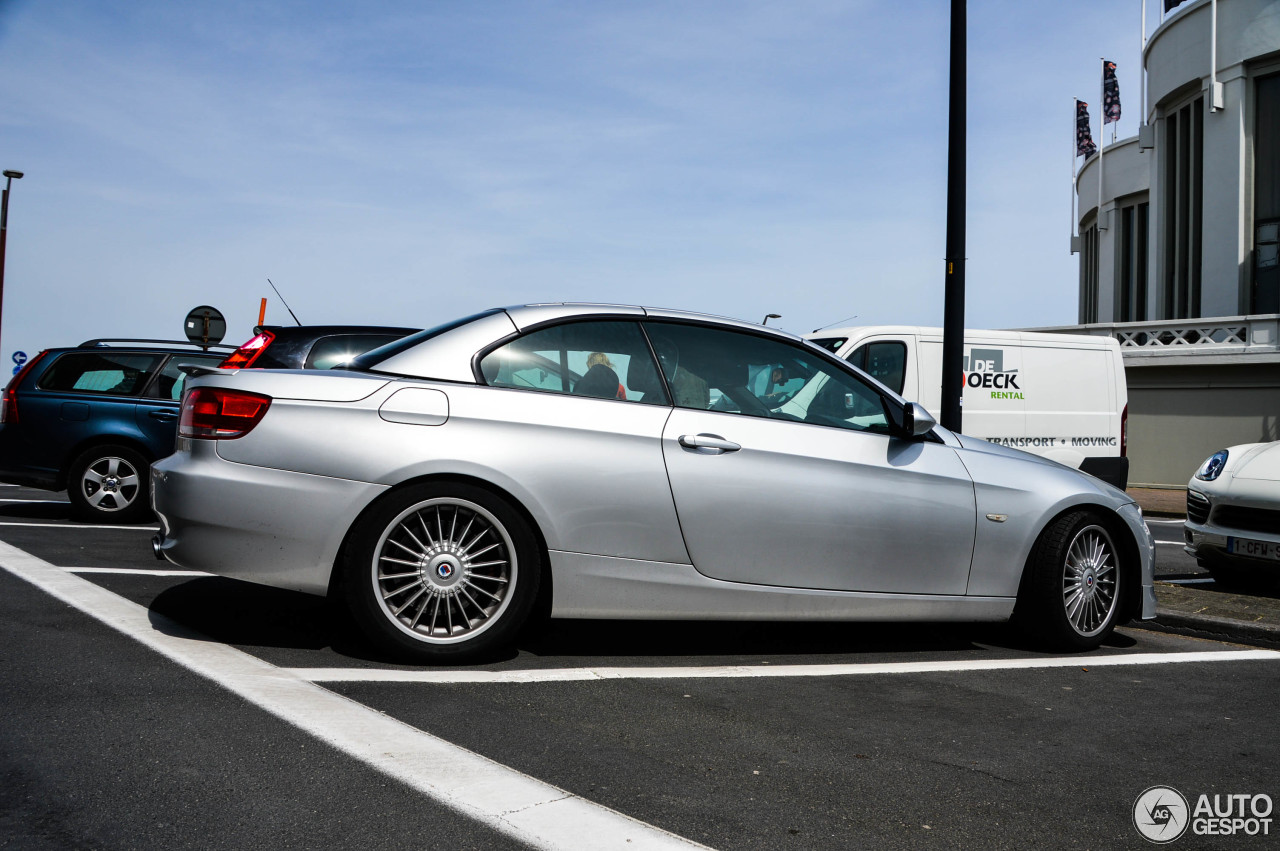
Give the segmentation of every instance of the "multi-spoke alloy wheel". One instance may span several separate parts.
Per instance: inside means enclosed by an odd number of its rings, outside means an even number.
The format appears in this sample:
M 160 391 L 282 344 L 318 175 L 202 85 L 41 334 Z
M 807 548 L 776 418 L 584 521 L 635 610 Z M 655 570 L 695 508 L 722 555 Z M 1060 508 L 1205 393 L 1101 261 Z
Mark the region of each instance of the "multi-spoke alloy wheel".
M 120 445 L 104 445 L 85 452 L 73 463 L 68 480 L 68 495 L 80 517 L 105 522 L 130 522 L 142 518 L 149 509 L 147 496 L 149 468 L 145 459 L 135 450 Z
M 1112 532 L 1103 518 L 1093 511 L 1077 511 L 1061 516 L 1042 531 L 1031 552 L 1013 616 L 1022 628 L 1054 650 L 1079 650 L 1096 648 L 1110 635 L 1119 618 L 1125 579 L 1125 564 Z
M 363 518 L 354 531 L 343 577 L 351 610 L 369 636 L 391 651 L 420 660 L 457 660 L 491 650 L 510 640 L 529 615 L 539 582 L 540 556 L 526 521 L 504 501 L 482 489 L 460 483 L 422 484 L 391 493 Z
M 1114 546 L 1107 531 L 1098 525 L 1089 525 L 1076 533 L 1068 548 L 1064 564 L 1062 587 L 1063 604 L 1067 618 L 1081 636 L 1092 636 L 1098 634 L 1110 620 L 1117 602 L 1117 563 Z
M 460 499 L 440 498 L 418 504 L 401 513 L 387 528 L 379 540 L 373 572 L 381 607 L 401 628 L 427 641 L 455 642 L 483 632 L 499 618 L 510 601 L 509 591 L 515 581 L 519 566 L 509 534 L 495 516 L 478 505 Z

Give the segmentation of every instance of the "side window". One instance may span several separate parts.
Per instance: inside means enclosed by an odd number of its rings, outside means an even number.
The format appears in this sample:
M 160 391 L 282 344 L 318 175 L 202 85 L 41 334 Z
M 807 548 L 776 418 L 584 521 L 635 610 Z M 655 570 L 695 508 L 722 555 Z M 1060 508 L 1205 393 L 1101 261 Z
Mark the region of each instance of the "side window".
M 907 352 L 905 344 L 900 341 L 877 341 L 861 345 L 848 356 L 848 361 L 899 394 L 903 393 Z
M 180 401 L 187 375 L 178 368 L 181 364 L 196 364 L 215 368 L 224 359 L 220 356 L 212 357 L 196 355 L 173 355 L 160 371 L 156 381 L 149 388 L 146 395 L 152 398 Z
M 875 389 L 804 348 L 779 340 L 736 331 L 657 322 L 645 325 L 678 406 L 794 421 L 841 428 L 888 433 L 889 428 L 883 401 Z
M 354 358 L 376 348 L 399 339 L 399 335 L 391 334 L 344 334 L 321 337 L 315 341 L 304 363 L 304 369 L 328 369 L 348 363 Z
M 153 354 L 101 351 L 68 353 L 59 358 L 42 376 L 38 387 L 45 390 L 82 392 L 109 395 L 135 396 L 141 393 L 165 356 L 162 352 Z
M 644 336 L 636 322 L 607 320 L 568 323 L 537 330 L 492 351 L 481 360 L 480 367 L 485 382 L 492 386 L 533 390 L 664 405 L 668 402 Z

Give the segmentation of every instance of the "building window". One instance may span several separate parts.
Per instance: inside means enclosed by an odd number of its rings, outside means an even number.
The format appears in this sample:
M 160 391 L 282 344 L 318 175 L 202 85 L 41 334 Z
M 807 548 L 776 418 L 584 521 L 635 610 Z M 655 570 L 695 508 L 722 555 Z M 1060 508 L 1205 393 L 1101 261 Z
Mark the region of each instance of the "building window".
M 1160 307 L 1164 319 L 1194 318 L 1200 315 L 1204 113 L 1204 97 L 1198 97 L 1185 105 L 1168 112 L 1163 120 L 1164 127 L 1163 164 L 1164 263 Z
M 1254 222 L 1255 226 L 1253 283 L 1249 312 L 1255 314 L 1280 313 L 1280 257 L 1276 254 L 1280 246 L 1280 73 L 1260 78 L 1255 82 L 1256 118 L 1254 145 L 1255 201 Z
M 1117 293 L 1116 320 L 1120 322 L 1132 322 L 1147 320 L 1147 278 L 1149 231 L 1149 203 L 1144 202 L 1119 208 L 1119 248 L 1117 254 Z
M 1089 324 L 1098 322 L 1098 233 L 1096 224 L 1083 229 L 1080 235 L 1081 241 L 1079 319 L 1080 324 Z

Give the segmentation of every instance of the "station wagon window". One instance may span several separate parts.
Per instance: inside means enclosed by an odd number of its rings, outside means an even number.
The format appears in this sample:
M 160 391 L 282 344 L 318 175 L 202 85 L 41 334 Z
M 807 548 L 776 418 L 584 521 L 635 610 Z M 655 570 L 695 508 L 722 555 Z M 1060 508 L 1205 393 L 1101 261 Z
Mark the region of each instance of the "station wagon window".
M 899 341 L 876 341 L 859 346 L 848 357 L 848 361 L 900 395 L 904 386 L 907 352 L 905 343 Z
M 175 355 L 161 369 L 156 381 L 147 391 L 147 397 L 176 401 L 180 401 L 187 376 L 179 367 L 186 364 L 192 364 L 216 368 L 223 360 L 223 356 Z
M 889 426 L 882 398 L 873 388 L 806 349 L 780 340 L 729 330 L 671 323 L 644 323 L 678 406 L 792 421 L 856 430 L 888 433 Z
M 119 353 L 106 351 L 100 352 L 69 352 L 58 359 L 43 375 L 38 385 L 39 389 L 130 396 L 140 395 L 165 357 L 164 353 Z
M 647 344 L 637 322 L 605 320 L 562 324 L 538 330 L 517 339 L 487 354 L 481 361 L 480 368 L 485 382 L 491 386 L 541 391 L 654 404 L 669 404 Z

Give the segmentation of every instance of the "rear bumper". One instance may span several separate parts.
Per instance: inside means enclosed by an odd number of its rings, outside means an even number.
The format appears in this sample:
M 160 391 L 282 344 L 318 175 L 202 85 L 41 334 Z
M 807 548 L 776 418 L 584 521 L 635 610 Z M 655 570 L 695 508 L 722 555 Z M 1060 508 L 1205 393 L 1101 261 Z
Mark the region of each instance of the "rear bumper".
M 281 588 L 325 595 L 345 533 L 361 510 L 388 487 L 383 485 L 351 481 L 228 462 L 217 456 L 213 442 L 197 441 L 191 451 L 179 451 L 152 466 L 152 504 L 161 526 L 155 545 L 156 555 L 178 566 Z
M 36 454 L 21 437 L 21 433 L 9 425 L 0 425 L 0 482 L 49 490 L 61 490 L 59 470 L 32 466 L 30 462 Z
M 1081 460 L 1079 470 L 1094 476 L 1121 490 L 1126 490 L 1129 471 L 1129 458 L 1120 456 L 1110 457 L 1087 456 Z

